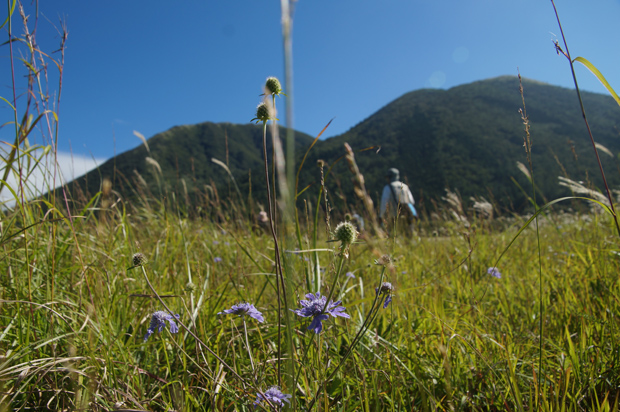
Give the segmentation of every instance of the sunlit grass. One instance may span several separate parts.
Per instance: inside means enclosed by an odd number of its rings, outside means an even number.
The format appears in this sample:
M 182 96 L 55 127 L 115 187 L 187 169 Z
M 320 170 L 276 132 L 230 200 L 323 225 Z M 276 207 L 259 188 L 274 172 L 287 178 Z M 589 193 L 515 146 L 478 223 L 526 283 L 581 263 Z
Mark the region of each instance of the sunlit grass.
M 132 188 L 132 199 L 120 199 L 108 179 L 97 194 L 82 193 L 69 203 L 70 192 L 38 193 L 26 200 L 17 184 L 1 184 L 13 197 L 15 207 L 3 207 L 0 236 L 0 410 L 156 410 L 253 410 L 261 393 L 279 394 L 297 410 L 337 411 L 557 411 L 618 410 L 620 352 L 617 345 L 619 321 L 617 228 L 604 213 L 605 197 L 585 215 L 545 209 L 538 216 L 538 226 L 527 226 L 529 216 L 494 216 L 494 206 L 479 196 L 472 211 L 464 211 L 458 193 L 451 192 L 419 221 L 414 236 L 385 236 L 386 224 L 380 226 L 351 147 L 342 148 L 369 230 L 359 235 L 348 228 L 340 234 L 342 211 L 329 209 L 330 199 L 322 191 L 302 206 L 284 198 L 283 219 L 276 219 L 281 232 L 249 221 L 244 196 L 236 186 L 231 198 L 215 197 L 196 208 L 159 182 L 157 195 L 140 185 Z M 15 106 L 15 149 L 4 154 L 4 174 L 27 180 L 18 173 L 41 167 L 25 139 L 39 120 L 57 121 L 54 113 L 47 110 L 19 122 Z M 345 307 L 348 317 L 334 316 L 336 304 L 318 309 L 332 313 L 323 320 L 320 334 L 308 329 L 314 318 L 299 316 L 300 301 L 319 291 Z M 282 194 L 293 181 L 293 169 L 277 171 L 266 159 L 265 178 Z M 261 312 L 248 317 L 222 313 L 235 305 Z M 146 337 L 154 311 L 168 320 L 154 326 Z M 269 214 L 281 212 L 275 198 L 267 202 Z M 330 171 L 321 163 L 318 173 L 322 186 Z M 265 135 L 273 114 L 268 110 L 263 118 Z M 41 74 L 33 65 L 27 75 L 40 80 Z M 161 175 L 158 160 L 148 157 L 149 164 Z M 57 137 L 49 126 L 49 149 Z M 276 404 L 262 401 L 258 407 L 269 410 Z M 44 55 L 31 48 L 31 60 Z M 213 159 L 231 175 L 226 164 Z M 380 289 L 388 281 L 394 289 Z

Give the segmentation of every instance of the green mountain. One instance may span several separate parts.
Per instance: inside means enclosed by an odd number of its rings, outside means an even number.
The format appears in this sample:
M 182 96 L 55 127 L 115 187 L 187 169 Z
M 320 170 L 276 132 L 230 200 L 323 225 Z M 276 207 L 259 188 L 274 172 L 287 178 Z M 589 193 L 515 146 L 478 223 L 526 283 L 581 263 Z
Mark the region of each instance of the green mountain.
M 236 195 L 228 173 L 224 167 L 212 161 L 213 158 L 226 165 L 234 177 L 244 198 L 248 195 L 251 181 L 252 190 L 260 194 L 265 192 L 264 168 L 262 139 L 264 134 L 261 125 L 204 122 L 200 124 L 177 126 L 149 138 L 146 145 L 142 145 L 108 160 L 98 168 L 68 184 L 70 188 L 77 196 L 85 192 L 83 200 L 102 190 L 103 179 L 109 179 L 112 183 L 112 189 L 123 197 L 133 199 L 141 192 L 157 197 L 174 195 L 182 197 L 187 193 L 193 200 L 198 193 L 205 193 L 207 185 L 212 197 L 226 197 Z M 296 153 L 305 150 L 314 139 L 303 133 L 295 132 Z M 269 159 L 272 154 L 271 135 L 268 131 L 267 148 Z M 280 127 L 279 132 L 281 136 L 285 136 L 286 130 Z M 224 193 L 213 193 L 212 188 Z M 265 203 L 262 196 L 259 201 Z
M 334 166 L 326 181 L 334 203 L 355 203 L 351 174 L 343 160 L 336 162 L 345 153 L 343 145 L 347 141 L 356 152 L 356 160 L 366 182 L 366 187 L 376 203 L 384 182 L 385 171 L 392 166 L 400 169 L 402 179 L 408 182 L 420 207 L 429 207 L 432 200 L 443 196 L 446 189 L 457 190 L 466 201 L 471 196 L 483 196 L 504 208 L 519 211 L 528 205 L 520 184 L 529 195 L 531 186 L 524 174 L 517 168 L 517 161 L 528 164 L 524 146 L 525 130 L 519 109 L 523 107 L 518 78 L 506 76 L 467 84 L 447 90 L 427 89 L 410 92 L 390 103 L 342 135 L 320 141 L 313 147 L 302 171 L 300 187 L 315 185 L 305 194 L 315 196 L 321 176 L 315 162 L 320 159 Z M 157 197 L 161 193 L 197 193 L 205 190 L 205 185 L 211 185 L 226 196 L 232 194 L 229 178 L 224 168 L 212 162 L 211 157 L 227 163 L 245 197 L 251 187 L 254 198 L 265 204 L 261 125 L 244 125 L 204 123 L 198 125 L 178 126 L 148 139 L 149 152 L 144 145 L 119 155 L 74 183 L 93 194 L 100 190 L 102 179 L 106 177 L 113 181 L 112 189 L 129 198 L 142 181 L 147 183 L 150 192 Z M 602 188 L 602 183 L 590 141 L 580 111 L 575 91 L 523 79 L 524 94 L 532 144 L 532 160 L 535 182 L 546 198 L 551 199 L 571 194 L 558 184 L 558 176 L 565 176 L 591 187 Z M 595 140 L 615 154 L 620 152 L 619 126 L 620 109 L 611 97 L 593 93 L 583 93 L 584 104 Z M 620 171 L 616 157 L 601 152 L 600 156 L 612 187 L 620 185 Z M 297 164 L 313 140 L 311 136 L 295 131 Z M 147 156 L 155 160 L 161 169 L 160 175 L 152 160 L 147 161 Z
M 523 107 L 518 78 L 506 76 L 463 85 L 447 90 L 427 89 L 408 93 L 390 103 L 342 135 L 324 141 L 313 153 L 313 159 L 321 158 L 329 162 L 343 155 L 343 143 L 348 142 L 354 150 L 380 145 L 380 150 L 366 150 L 355 155 L 358 165 L 365 177 L 366 185 L 376 202 L 384 182 L 385 170 L 396 166 L 401 172 L 401 180 L 408 182 L 416 198 L 429 206 L 429 200 L 445 196 L 445 189 L 457 190 L 465 200 L 472 196 L 483 196 L 510 210 L 520 210 L 527 205 L 526 197 L 512 178 L 531 195 L 531 184 L 517 166 L 517 161 L 528 164 L 524 146 L 525 130 L 519 109 Z M 564 176 L 597 188 L 603 187 L 591 142 L 581 115 L 575 91 L 524 79 L 523 88 L 532 144 L 532 161 L 536 185 L 548 200 L 571 194 L 558 184 L 558 176 Z M 585 108 L 595 140 L 616 155 L 620 150 L 619 128 L 620 109 L 612 98 L 601 94 L 582 93 Z M 601 152 L 601 159 L 609 180 L 616 188 L 620 183 L 620 177 L 617 159 Z M 348 186 L 350 172 L 344 162 L 333 168 L 343 187 Z

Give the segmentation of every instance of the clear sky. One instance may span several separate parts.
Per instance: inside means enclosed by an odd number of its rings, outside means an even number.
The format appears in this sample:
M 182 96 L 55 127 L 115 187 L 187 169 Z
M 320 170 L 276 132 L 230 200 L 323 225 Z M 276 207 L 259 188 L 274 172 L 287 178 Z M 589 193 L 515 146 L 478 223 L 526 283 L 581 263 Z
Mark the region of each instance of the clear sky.
M 40 47 L 46 52 L 57 50 L 60 40 L 55 28 L 62 19 L 68 30 L 60 113 L 59 150 L 104 159 L 142 144 L 133 134 L 134 129 L 149 137 L 177 125 L 198 123 L 203 121 L 245 123 L 253 119 L 265 77 L 273 75 L 283 78 L 283 49 L 281 43 L 280 2 L 275 0 L 216 1 L 66 0 L 41 2 L 37 36 Z M 550 0 L 301 0 L 296 3 L 293 28 L 294 72 L 294 128 L 315 136 L 331 118 L 336 118 L 324 136 L 333 136 L 345 132 L 393 100 L 410 91 L 425 88 L 445 88 L 502 75 L 516 75 L 566 87 L 573 87 L 567 59 L 556 54 L 552 41 L 561 37 Z M 620 0 L 556 0 L 572 56 L 585 56 L 601 70 L 613 87 L 620 92 L 620 34 L 617 23 L 620 16 Z M 12 101 L 9 50 L 7 45 L 0 46 L 0 95 Z M 600 84 L 584 67 L 578 67 L 578 79 L 582 89 L 606 93 Z M 0 102 L 0 125 L 12 120 L 12 113 L 4 102 Z M 13 128 L 0 128 L 0 141 L 12 141 Z M 13 19 L 14 31 L 21 35 L 21 20 L 17 13 Z M 27 13 L 34 17 L 34 7 L 29 0 L 24 0 Z M 0 33 L 0 44 L 9 39 L 6 27 Z M 0 12 L 0 19 L 6 18 L 6 4 Z M 24 88 L 23 78 L 17 76 L 18 87 Z M 18 108 L 25 104 L 23 95 L 18 102 Z

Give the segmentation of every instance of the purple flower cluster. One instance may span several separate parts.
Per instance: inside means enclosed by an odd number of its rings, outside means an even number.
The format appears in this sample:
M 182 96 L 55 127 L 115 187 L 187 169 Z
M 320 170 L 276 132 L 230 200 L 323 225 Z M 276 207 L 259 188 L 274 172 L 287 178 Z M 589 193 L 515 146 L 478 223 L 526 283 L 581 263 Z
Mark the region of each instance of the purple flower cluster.
M 264 393 L 264 398 L 274 405 L 279 407 L 284 406 L 284 402 L 290 403 L 289 399 L 293 396 L 289 394 L 283 394 L 278 386 L 273 386 L 264 392 Z M 257 394 L 257 398 L 254 403 L 254 407 L 258 406 L 261 402 L 263 398 L 260 394 Z
M 166 321 L 168 321 L 170 325 L 170 333 L 177 333 L 179 329 L 176 323 L 175 324 L 175 319 L 179 319 L 179 314 L 176 314 L 174 317 L 166 312 L 162 311 L 157 311 L 153 313 L 147 333 L 144 338 L 144 341 L 147 341 L 150 336 L 157 330 L 160 332 L 166 327 Z
M 386 296 L 383 306 L 384 310 L 386 308 L 392 300 L 392 294 L 394 289 L 393 285 L 389 282 L 383 282 L 380 288 L 379 287 L 375 288 L 375 290 L 377 294 L 385 294 Z
M 487 269 L 487 274 L 488 274 L 496 278 L 501 279 L 502 276 L 500 272 L 497 268 L 498 267 L 491 267 Z
M 256 309 L 254 305 L 249 303 L 240 303 L 234 305 L 230 308 L 218 313 L 218 314 L 232 314 L 240 316 L 244 316 L 247 315 L 253 318 L 262 323 L 264 320 L 262 313 Z
M 312 317 L 312 321 L 307 330 L 314 330 L 318 335 L 322 330 L 322 322 L 328 319 L 330 315 L 334 317 L 338 316 L 346 318 L 350 318 L 350 315 L 344 312 L 347 309 L 341 306 L 341 301 L 333 302 L 332 300 L 326 307 L 327 297 L 325 296 L 321 296 L 320 292 L 315 293 L 317 294 L 309 293 L 304 296 L 308 299 L 299 302 L 302 307 L 299 309 L 293 311 L 298 315 L 304 317 Z

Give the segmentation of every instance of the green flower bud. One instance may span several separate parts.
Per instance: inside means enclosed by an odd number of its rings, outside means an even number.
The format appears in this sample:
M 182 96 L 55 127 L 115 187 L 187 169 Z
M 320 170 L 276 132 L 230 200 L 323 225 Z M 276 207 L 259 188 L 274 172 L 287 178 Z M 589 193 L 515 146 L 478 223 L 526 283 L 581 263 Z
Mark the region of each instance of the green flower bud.
M 135 266 L 141 266 L 145 265 L 148 261 L 148 260 L 144 254 L 140 253 L 135 253 L 132 258 L 134 267 Z
M 340 222 L 337 226 L 334 232 L 334 236 L 335 240 L 340 241 L 342 245 L 346 246 L 350 245 L 356 241 L 358 236 L 358 232 L 353 224 L 349 222 Z
M 268 77 L 266 81 L 265 87 L 267 94 L 278 95 L 282 93 L 282 88 L 279 80 L 275 77 Z
M 266 122 L 271 118 L 270 115 L 270 111 L 266 103 L 260 103 L 257 107 L 256 112 L 256 116 L 254 120 L 265 122 Z
M 196 291 L 197 290 L 197 286 L 193 283 L 192 282 L 188 282 L 185 286 L 185 291 L 188 292 L 192 293 Z

